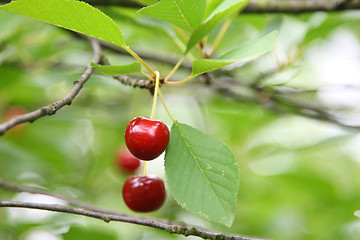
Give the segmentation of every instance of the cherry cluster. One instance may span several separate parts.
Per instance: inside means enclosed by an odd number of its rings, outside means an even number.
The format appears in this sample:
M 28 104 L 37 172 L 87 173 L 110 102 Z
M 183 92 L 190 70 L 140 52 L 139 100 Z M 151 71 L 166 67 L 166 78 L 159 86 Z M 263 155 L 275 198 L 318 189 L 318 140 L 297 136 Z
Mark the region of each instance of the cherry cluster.
M 140 161 L 149 161 L 154 159 L 161 155 L 165 150 L 169 142 L 169 129 L 162 121 L 144 117 L 137 117 L 129 122 L 125 131 L 125 142 L 129 151 L 125 151 L 123 150 L 118 153 L 117 159 L 118 167 L 128 172 L 134 172 L 140 165 Z M 161 207 L 165 200 L 165 186 L 162 180 L 155 176 L 150 176 L 145 175 L 141 176 L 130 176 L 124 184 L 122 192 L 124 201 L 128 207 L 134 211 L 141 212 L 148 212 L 153 211 Z

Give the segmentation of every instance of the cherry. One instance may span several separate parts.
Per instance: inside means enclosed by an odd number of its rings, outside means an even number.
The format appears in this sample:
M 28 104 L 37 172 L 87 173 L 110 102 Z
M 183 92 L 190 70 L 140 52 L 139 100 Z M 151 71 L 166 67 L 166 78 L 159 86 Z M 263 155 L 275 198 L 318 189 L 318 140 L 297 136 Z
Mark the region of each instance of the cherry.
M 166 194 L 165 189 L 165 185 L 161 179 L 155 176 L 130 176 L 126 181 L 124 185 L 122 190 L 123 198 L 127 206 L 134 211 L 139 212 L 148 212 L 153 211 L 161 207 L 164 203 Z
M 126 149 L 122 149 L 118 151 L 117 151 L 115 159 L 116 161 L 116 163 L 120 171 L 123 171 L 131 173 L 135 171 L 140 165 L 140 160 L 134 156 Z
M 132 119 L 127 126 L 125 133 L 125 141 L 128 148 L 131 153 L 138 158 L 142 160 L 153 160 L 164 152 L 168 144 L 169 140 L 169 130 L 167 126 L 161 121 L 144 117 L 137 117 Z

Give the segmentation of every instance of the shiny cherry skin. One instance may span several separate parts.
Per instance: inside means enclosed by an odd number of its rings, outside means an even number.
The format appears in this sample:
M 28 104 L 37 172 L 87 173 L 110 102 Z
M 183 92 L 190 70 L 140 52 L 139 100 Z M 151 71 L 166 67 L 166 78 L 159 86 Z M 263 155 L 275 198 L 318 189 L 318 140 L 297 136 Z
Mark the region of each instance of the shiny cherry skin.
M 138 212 L 150 212 L 158 209 L 164 204 L 166 194 L 164 182 L 159 178 L 155 176 L 130 176 L 126 181 L 124 185 L 122 190 L 123 198 L 127 206 L 132 210 Z
M 160 120 L 152 119 L 144 117 L 136 117 L 129 122 L 125 131 L 125 141 L 128 148 L 131 153 L 136 157 L 142 160 L 152 160 L 156 158 L 164 152 L 168 144 L 169 140 L 169 130 L 167 126 Z
M 117 151 L 115 159 L 116 160 L 116 164 L 119 170 L 123 172 L 132 173 L 140 166 L 140 160 L 134 156 L 126 149 L 121 149 Z

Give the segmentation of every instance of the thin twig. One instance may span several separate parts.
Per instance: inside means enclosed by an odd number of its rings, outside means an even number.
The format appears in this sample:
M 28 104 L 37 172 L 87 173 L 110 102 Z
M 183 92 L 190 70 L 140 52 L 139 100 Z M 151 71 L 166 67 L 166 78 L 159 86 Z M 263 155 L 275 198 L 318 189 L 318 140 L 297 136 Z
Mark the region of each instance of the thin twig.
M 122 83 L 122 84 L 131 86 L 135 88 L 136 87 L 148 89 L 150 90 L 154 88 L 154 82 L 148 79 L 139 79 L 130 77 L 126 75 L 114 75 L 113 78 L 117 80 Z
M 302 1 L 296 0 L 251 0 L 242 12 L 249 13 L 299 13 L 321 11 L 338 11 L 350 9 L 360 9 L 360 2 L 357 0 L 300 0 Z
M 300 103 L 295 101 L 285 100 L 279 93 L 268 96 L 265 100 L 260 98 L 261 94 L 266 90 L 260 88 L 256 88 L 248 86 L 249 90 L 253 90 L 253 94 L 248 95 L 244 95 L 240 93 L 232 91 L 231 89 L 224 87 L 218 87 L 217 92 L 225 97 L 238 101 L 245 102 L 251 102 L 256 104 L 260 104 L 269 109 L 277 113 L 282 113 L 280 114 L 289 113 L 296 114 L 301 116 L 318 120 L 326 121 L 337 125 L 346 128 L 360 130 L 360 122 L 351 122 L 341 119 L 330 111 L 325 110 L 321 108 L 303 103 Z
M 75 214 L 98 219 L 102 220 L 108 223 L 111 221 L 125 222 L 160 229 L 172 234 L 178 234 L 186 236 L 191 236 L 189 235 L 200 237 L 204 239 L 221 240 L 264 240 L 257 238 L 252 238 L 241 236 L 235 235 L 231 235 L 220 233 L 212 232 L 195 227 L 182 226 L 182 225 L 164 223 L 156 220 L 143 218 L 134 217 L 125 215 L 109 214 L 86 210 L 81 208 L 72 208 L 56 204 L 48 204 L 34 203 L 14 201 L 0 201 L 0 207 L 27 208 L 40 210 L 44 210 L 56 212 Z
M 57 198 L 65 201 L 70 204 L 82 208 L 73 208 L 55 204 L 46 204 L 11 201 L 0 201 L 0 207 L 8 207 L 27 208 L 50 211 L 74 214 L 99 219 L 107 222 L 114 221 L 125 222 L 155 228 L 166 231 L 173 234 L 180 234 L 186 236 L 192 235 L 200 237 L 204 239 L 227 240 L 264 240 L 264 239 L 244 237 L 245 236 L 232 235 L 221 233 L 212 232 L 191 226 L 186 226 L 176 223 L 169 223 L 164 220 L 159 220 L 130 216 L 116 211 L 105 209 L 90 205 L 86 203 L 56 194 L 33 188 L 26 187 L 4 181 L 0 179 L 0 187 L 8 190 L 20 192 L 28 192 L 34 194 L 41 194 Z
M 0 124 L 0 135 L 3 135 L 7 131 L 17 125 L 26 122 L 33 122 L 38 119 L 44 116 L 51 115 L 55 114 L 59 109 L 66 105 L 70 105 L 82 88 L 83 86 L 90 77 L 94 71 L 94 67 L 89 65 L 85 71 L 82 75 L 78 80 L 74 81 L 74 86 L 71 90 L 66 96 L 59 100 L 51 104 L 42 107 L 34 111 L 15 117 L 4 123 Z M 102 58 L 102 53 L 101 48 L 97 40 L 90 38 L 91 44 L 94 52 L 94 56 L 92 62 L 99 64 Z
M 357 0 L 251 0 L 248 5 L 244 8 L 242 12 L 247 13 L 300 13 L 304 12 L 325 11 L 339 11 L 349 9 L 360 9 L 360 2 Z M 131 6 L 128 1 L 104 0 L 84 0 L 92 5 L 96 5 L 100 6 L 104 5 L 128 6 L 136 8 L 141 8 L 143 5 L 133 2 Z M 5 0 L 0 2 L 10 2 Z
M 278 105 L 279 107 L 284 106 L 289 108 L 283 108 L 283 112 L 289 112 L 305 117 L 330 122 L 338 125 L 342 127 L 353 129 L 360 130 L 360 121 L 352 121 L 344 120 L 337 116 L 335 112 L 307 104 L 283 99 L 281 95 L 275 95 L 271 97 L 272 102 Z

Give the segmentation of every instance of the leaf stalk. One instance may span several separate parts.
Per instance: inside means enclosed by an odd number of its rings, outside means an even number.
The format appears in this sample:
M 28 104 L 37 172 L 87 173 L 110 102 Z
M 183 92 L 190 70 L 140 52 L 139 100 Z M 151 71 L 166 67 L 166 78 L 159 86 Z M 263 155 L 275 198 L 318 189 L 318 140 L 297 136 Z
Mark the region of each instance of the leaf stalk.
M 181 57 L 181 58 L 174 67 L 171 71 L 166 77 L 164 80 L 164 82 L 167 82 L 176 71 L 178 69 L 185 58 L 185 55 Z
M 125 49 L 128 53 L 141 63 L 151 74 L 155 75 L 155 73 L 153 69 L 140 57 L 133 51 L 131 49 L 128 45 Z
M 185 83 L 194 78 L 198 76 L 197 74 L 195 75 L 192 74 L 190 75 L 186 78 L 180 81 L 174 82 L 168 81 L 164 82 L 169 85 L 180 85 Z
M 168 115 L 171 119 L 174 123 L 175 121 L 175 120 L 172 116 L 164 100 L 161 90 L 159 88 L 159 96 L 161 100 L 163 106 Z

